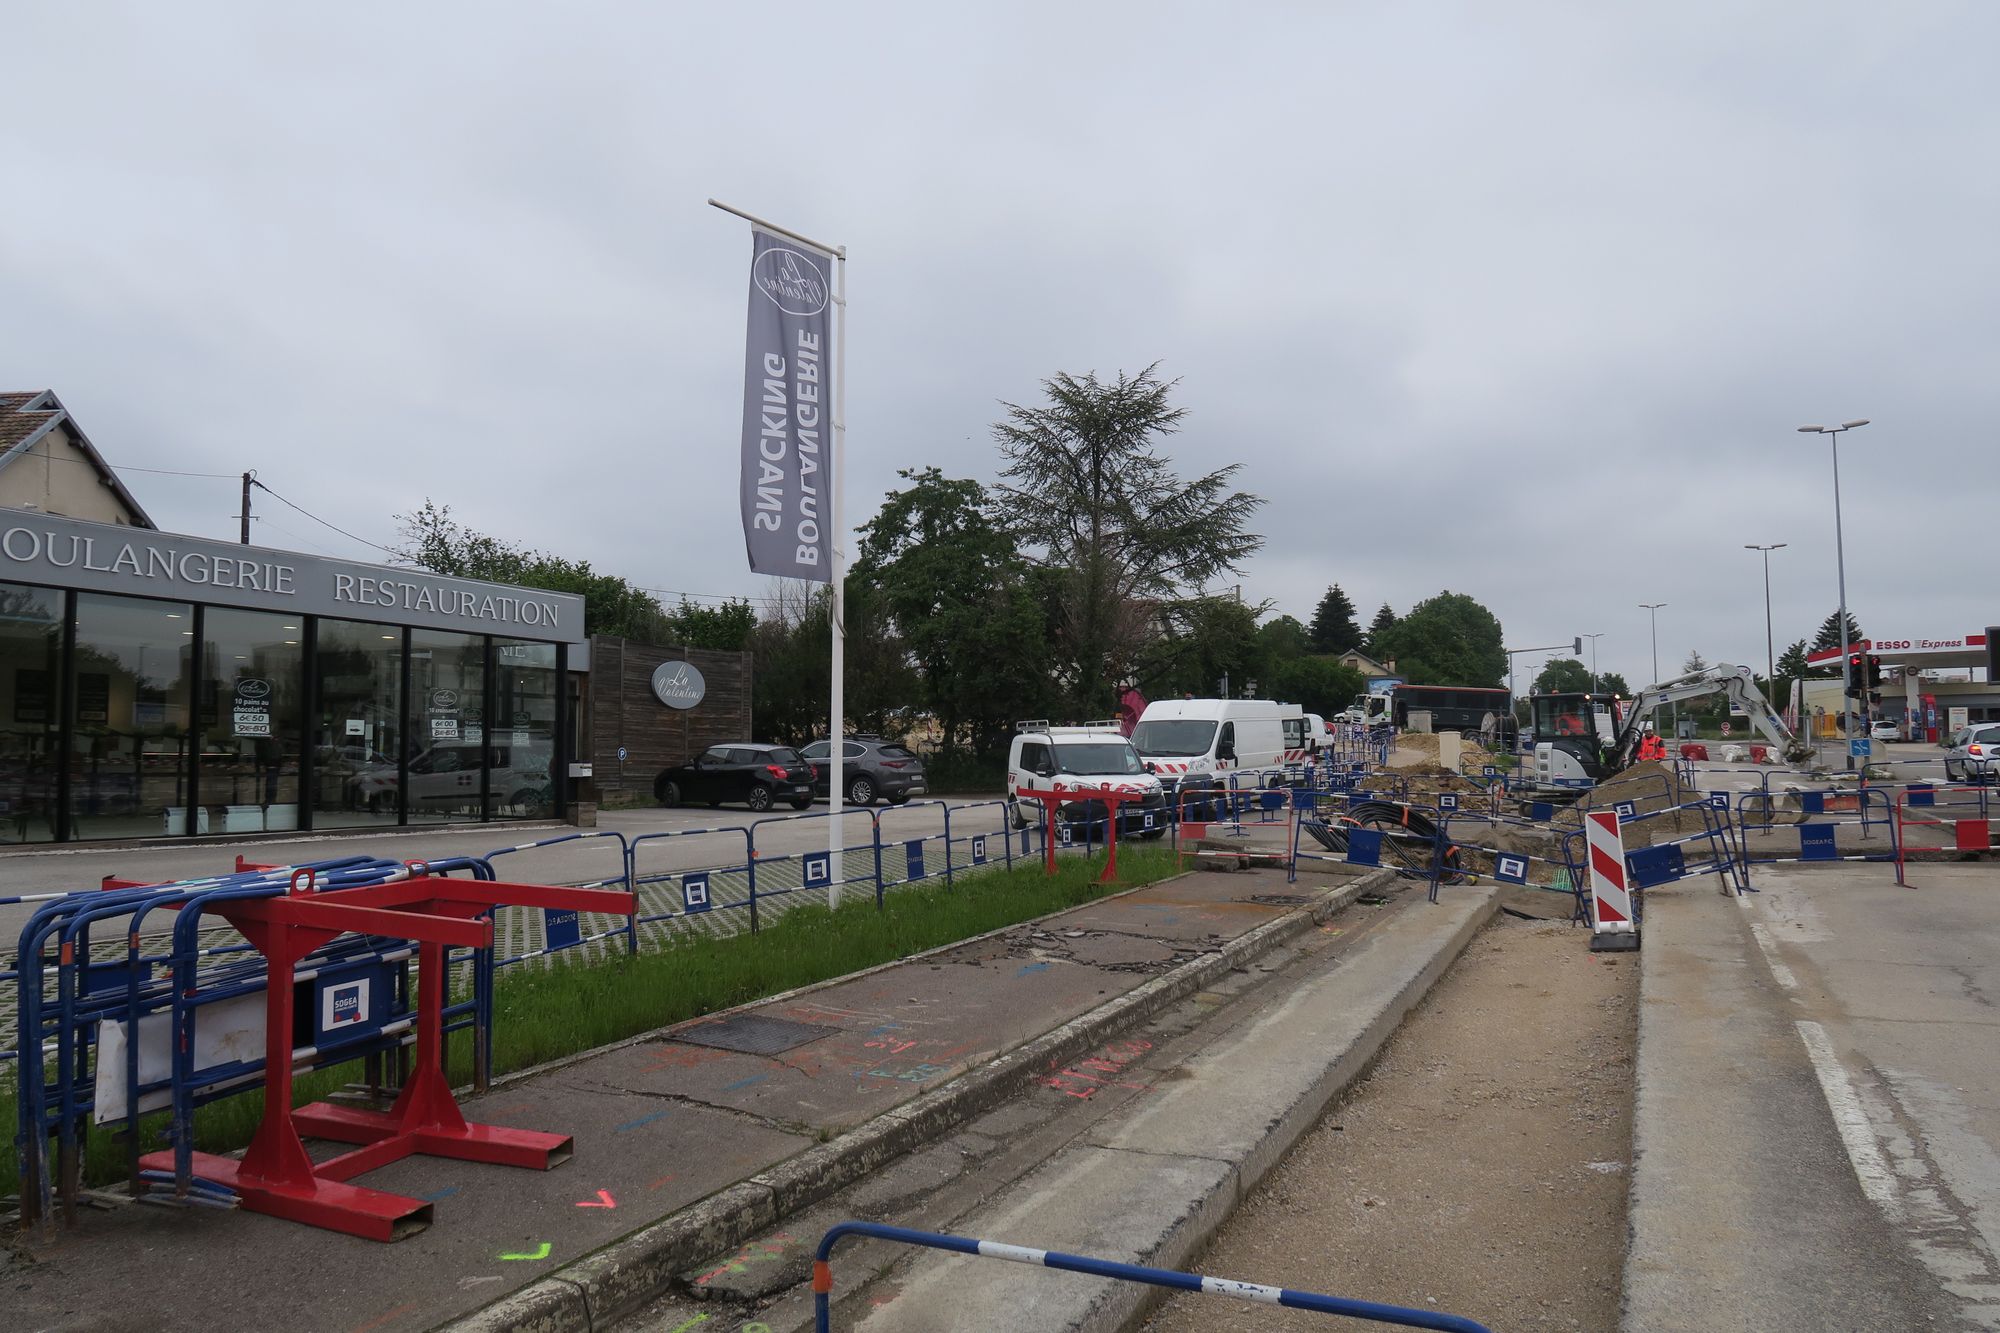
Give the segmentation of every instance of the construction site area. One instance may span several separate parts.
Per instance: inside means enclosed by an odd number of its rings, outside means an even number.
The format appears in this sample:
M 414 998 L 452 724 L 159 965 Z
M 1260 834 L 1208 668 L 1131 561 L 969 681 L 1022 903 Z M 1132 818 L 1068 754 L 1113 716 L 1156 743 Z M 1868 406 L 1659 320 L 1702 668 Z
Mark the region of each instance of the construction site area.
M 34 1329 L 570 1330 L 1289 1329 L 1357 1321 L 1442 1329 L 1967 1328 L 1989 1324 L 2000 1286 L 1989 1219 L 2000 1196 L 1991 1048 L 1990 787 L 1940 782 L 1915 747 L 1849 773 L 1675 758 L 1631 763 L 1584 791 L 1534 788 L 1531 753 L 1496 755 L 1456 736 L 1350 730 L 1303 764 L 1244 776 L 1182 803 L 1162 841 L 1118 837 L 1120 789 L 854 812 L 841 861 L 824 857 L 826 815 L 771 816 L 734 830 L 660 825 L 660 816 L 473 853 L 441 842 L 433 855 L 218 864 L 215 849 L 70 853 L 49 874 L 93 886 L 12 899 L 8 1109 L 19 1125 L 7 1278 L 10 1326 Z M 763 970 L 668 1022 L 522 1046 L 548 1005 L 614 1011 L 629 981 L 648 992 L 741 955 Z M 871 967 L 772 972 L 769 959 L 852 930 L 896 933 Z M 926 926 L 922 914 L 978 905 L 992 924 Z

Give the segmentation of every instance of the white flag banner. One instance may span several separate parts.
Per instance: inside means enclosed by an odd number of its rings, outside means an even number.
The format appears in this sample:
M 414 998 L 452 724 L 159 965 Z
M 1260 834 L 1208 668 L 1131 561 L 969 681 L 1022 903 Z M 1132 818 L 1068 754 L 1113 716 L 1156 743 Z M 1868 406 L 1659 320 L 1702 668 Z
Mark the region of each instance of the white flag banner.
M 830 524 L 832 483 L 829 465 L 834 399 L 827 371 L 830 364 L 831 256 L 798 241 L 753 226 L 753 257 L 749 297 L 742 445 L 741 510 L 750 567 L 754 573 L 821 582 L 831 582 Z

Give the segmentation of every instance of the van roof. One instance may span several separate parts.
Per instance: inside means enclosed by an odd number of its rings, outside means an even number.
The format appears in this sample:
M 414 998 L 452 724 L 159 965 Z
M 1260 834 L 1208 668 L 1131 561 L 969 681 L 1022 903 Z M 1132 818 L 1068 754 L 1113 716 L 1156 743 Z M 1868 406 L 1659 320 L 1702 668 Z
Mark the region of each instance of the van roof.
M 1186 699 L 1154 701 L 1148 704 L 1140 720 L 1194 719 L 1213 720 L 1228 718 L 1302 716 L 1304 711 L 1295 705 L 1263 700 Z

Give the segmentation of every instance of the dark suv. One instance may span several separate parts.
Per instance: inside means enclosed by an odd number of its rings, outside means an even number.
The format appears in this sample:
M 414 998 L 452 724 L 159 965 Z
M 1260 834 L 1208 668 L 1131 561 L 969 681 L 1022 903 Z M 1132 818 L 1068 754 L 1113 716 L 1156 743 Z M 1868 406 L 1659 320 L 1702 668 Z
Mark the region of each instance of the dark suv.
M 802 811 L 812 802 L 812 772 L 791 748 L 766 744 L 732 743 L 712 746 L 691 763 L 661 772 L 656 779 L 655 794 L 661 805 L 669 807 L 700 801 L 716 807 L 725 802 L 742 802 L 758 812 L 770 809 L 776 801 L 785 801 Z
M 873 735 L 850 736 L 843 749 L 843 780 L 847 802 L 859 806 L 871 805 L 878 795 L 897 806 L 929 791 L 921 760 L 911 750 Z M 829 796 L 831 744 L 823 738 L 802 748 L 801 755 L 812 767 L 815 794 Z

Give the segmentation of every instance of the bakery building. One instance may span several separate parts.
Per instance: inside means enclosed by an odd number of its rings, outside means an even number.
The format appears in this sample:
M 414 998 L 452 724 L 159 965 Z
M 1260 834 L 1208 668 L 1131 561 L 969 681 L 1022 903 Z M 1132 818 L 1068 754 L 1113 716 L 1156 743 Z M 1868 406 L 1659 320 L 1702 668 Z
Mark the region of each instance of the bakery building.
M 0 843 L 21 844 L 560 818 L 566 813 L 575 711 L 569 673 L 584 643 L 584 601 L 571 595 L 160 532 L 51 393 L 0 393 Z

